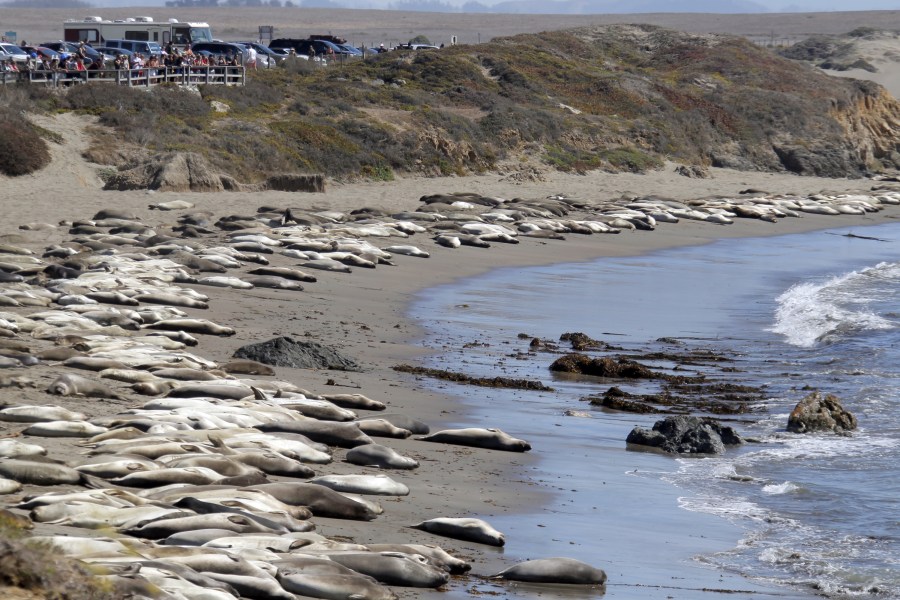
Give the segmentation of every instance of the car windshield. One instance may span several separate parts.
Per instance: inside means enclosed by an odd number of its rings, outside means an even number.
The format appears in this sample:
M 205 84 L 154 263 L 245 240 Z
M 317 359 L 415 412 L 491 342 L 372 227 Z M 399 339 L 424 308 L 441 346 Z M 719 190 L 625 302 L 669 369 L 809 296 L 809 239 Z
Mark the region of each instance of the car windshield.
M 27 55 L 27 53 L 20 47 L 13 44 L 0 44 L 0 48 L 1 48 L 8 53 L 13 54 L 22 54 Z
M 190 30 L 190 39 L 194 42 L 212 42 L 212 37 L 210 29 L 207 27 L 191 27 Z
M 155 42 L 148 42 L 148 46 L 151 53 L 158 54 L 162 52 L 162 48 L 161 45 Z

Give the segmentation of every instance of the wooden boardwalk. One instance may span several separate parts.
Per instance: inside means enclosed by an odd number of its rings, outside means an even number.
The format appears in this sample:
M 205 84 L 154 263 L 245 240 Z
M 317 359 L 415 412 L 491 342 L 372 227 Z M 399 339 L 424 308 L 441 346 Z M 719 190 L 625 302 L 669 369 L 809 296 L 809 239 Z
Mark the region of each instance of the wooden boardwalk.
M 208 85 L 231 85 L 244 86 L 246 81 L 246 68 L 241 66 L 184 66 L 180 67 L 161 67 L 124 70 L 110 69 L 80 71 L 45 71 L 41 70 L 26 72 L 0 72 L 0 84 L 5 84 L 23 82 L 59 86 L 98 82 L 137 87 L 150 87 L 163 84 L 185 86 Z

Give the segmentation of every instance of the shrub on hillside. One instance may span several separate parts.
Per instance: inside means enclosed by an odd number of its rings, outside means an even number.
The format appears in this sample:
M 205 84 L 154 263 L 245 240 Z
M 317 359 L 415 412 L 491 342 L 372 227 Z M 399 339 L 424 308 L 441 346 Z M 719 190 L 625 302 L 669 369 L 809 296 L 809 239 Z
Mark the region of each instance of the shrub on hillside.
M 93 83 L 85 85 L 73 86 L 66 95 L 66 100 L 70 108 L 80 110 L 94 114 L 101 114 L 111 111 L 115 111 L 146 114 L 153 113 L 184 118 L 192 118 L 203 117 L 209 114 L 210 110 L 208 103 L 198 94 L 179 87 L 158 86 L 149 90 L 124 86 L 115 86 L 102 83 Z
M 205 85 L 200 87 L 201 96 L 205 101 L 216 100 L 224 102 L 234 111 L 247 111 L 251 109 L 258 109 L 263 110 L 267 107 L 278 106 L 283 100 L 284 92 L 273 85 L 258 78 L 249 78 L 244 86 Z
M 0 172 L 8 176 L 20 176 L 35 172 L 49 164 L 50 156 L 47 144 L 40 136 L 33 126 L 26 122 L 12 119 L 8 116 L 1 116 L 0 121 Z

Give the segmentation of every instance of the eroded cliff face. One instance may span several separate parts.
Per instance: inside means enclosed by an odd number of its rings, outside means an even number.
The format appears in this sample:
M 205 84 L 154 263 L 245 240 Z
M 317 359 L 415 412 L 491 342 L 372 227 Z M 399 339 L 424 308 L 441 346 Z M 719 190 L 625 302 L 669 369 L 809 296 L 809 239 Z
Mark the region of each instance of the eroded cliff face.
M 855 87 L 847 103 L 835 103 L 829 114 L 842 126 L 849 143 L 855 148 L 858 158 L 867 168 L 878 171 L 887 168 L 900 168 L 900 102 L 880 86 L 872 82 L 854 81 Z

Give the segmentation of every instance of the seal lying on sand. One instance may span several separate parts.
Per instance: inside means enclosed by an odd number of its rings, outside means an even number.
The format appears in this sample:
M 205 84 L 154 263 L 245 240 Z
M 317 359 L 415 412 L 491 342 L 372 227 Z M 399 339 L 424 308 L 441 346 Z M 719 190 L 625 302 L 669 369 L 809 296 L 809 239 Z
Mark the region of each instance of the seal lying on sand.
M 495 529 L 485 521 L 477 518 L 436 518 L 419 523 L 410 527 L 447 537 L 502 547 L 505 543 L 504 535 Z
M 443 430 L 417 439 L 424 441 L 436 442 L 468 446 L 515 452 L 524 452 L 532 449 L 528 442 L 513 437 L 498 429 L 465 428 L 453 430 Z
M 605 583 L 607 578 L 606 573 L 602 570 L 577 560 L 569 558 L 546 558 L 521 562 L 491 577 L 509 580 L 536 583 L 560 584 L 601 585 Z

